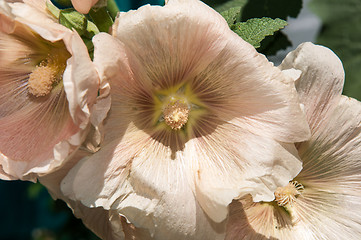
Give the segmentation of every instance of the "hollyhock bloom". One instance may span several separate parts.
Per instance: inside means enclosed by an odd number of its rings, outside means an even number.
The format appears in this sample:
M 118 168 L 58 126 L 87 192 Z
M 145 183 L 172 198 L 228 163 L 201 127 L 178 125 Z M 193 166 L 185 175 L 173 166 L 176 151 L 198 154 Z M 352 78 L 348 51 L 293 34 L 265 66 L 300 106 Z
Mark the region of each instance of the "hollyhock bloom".
M 71 0 L 73 6 L 77 11 L 81 13 L 86 14 L 90 11 L 91 7 L 95 5 L 99 0 Z
M 0 174 L 2 179 L 13 179 L 34 180 L 37 175 L 45 174 L 57 167 L 61 166 L 65 158 L 76 149 L 83 140 L 91 121 L 96 127 L 106 113 L 104 100 L 100 101 L 104 94 L 102 89 L 98 98 L 99 79 L 96 71 L 90 59 L 86 48 L 78 34 L 56 23 L 52 17 L 46 13 L 45 1 L 38 0 L 13 3 L 2 1 L 0 11 L 0 127 Z M 97 118 L 90 115 L 93 110 L 98 112 Z
M 172 0 L 165 6 L 145 6 L 135 11 L 121 14 L 113 27 L 113 37 L 105 33 L 98 34 L 93 39 L 95 48 L 94 61 L 101 76 L 110 82 L 112 106 L 104 127 L 105 136 L 102 148 L 92 156 L 82 160 L 72 169 L 62 183 L 62 191 L 72 199 L 81 201 L 86 206 L 116 209 L 137 227 L 147 228 L 156 239 L 184 238 L 191 239 L 212 239 L 221 238 L 222 224 L 228 213 L 227 206 L 237 196 L 249 193 L 257 200 L 272 200 L 274 190 L 296 176 L 302 167 L 292 143 L 306 140 L 309 136 L 309 129 L 299 103 L 293 80 L 284 74 L 251 46 L 230 30 L 225 20 L 216 12 L 198 0 Z
M 327 48 L 306 43 L 301 45 L 287 56 L 281 65 L 281 69 L 293 69 L 301 70 L 302 74 L 296 84 L 301 100 L 304 105 L 312 135 L 310 140 L 297 144 L 297 148 L 303 163 L 303 168 L 299 175 L 290 182 L 287 186 L 278 188 L 275 193 L 276 198 L 274 202 L 268 203 L 254 203 L 249 195 L 230 204 L 230 216 L 226 239 L 232 240 L 239 239 L 285 239 L 289 240 L 316 239 L 359 239 L 361 235 L 361 160 L 361 103 L 353 99 L 341 95 L 344 78 L 342 64 L 335 54 Z

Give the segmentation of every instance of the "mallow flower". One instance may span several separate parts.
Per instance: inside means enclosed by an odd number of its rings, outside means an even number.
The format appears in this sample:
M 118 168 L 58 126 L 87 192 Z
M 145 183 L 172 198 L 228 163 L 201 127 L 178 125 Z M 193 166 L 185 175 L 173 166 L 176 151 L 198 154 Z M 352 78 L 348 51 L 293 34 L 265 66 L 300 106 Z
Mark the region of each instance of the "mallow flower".
M 215 239 L 222 230 L 217 228 L 215 223 L 222 223 L 228 215 L 227 205 L 236 197 L 250 193 L 256 201 L 273 200 L 276 187 L 284 185 L 301 171 L 301 164 L 293 143 L 308 140 L 309 128 L 299 102 L 293 79 L 284 74 L 251 46 L 230 30 L 225 20 L 216 12 L 198 0 L 171 0 L 163 7 L 146 5 L 135 11 L 120 14 L 113 27 L 112 36 L 103 32 L 94 37 L 94 61 L 101 76 L 109 82 L 111 93 L 111 108 L 104 125 L 104 141 L 100 150 L 93 155 L 82 159 L 69 173 L 62 182 L 62 191 L 73 200 L 81 201 L 85 206 L 119 210 L 133 226 L 148 229 L 155 239 L 185 238 L 192 239 Z
M 288 55 L 279 67 L 284 70 L 295 69 L 302 72 L 296 84 L 311 129 L 312 137 L 307 141 L 297 144 L 298 152 L 303 162 L 303 170 L 287 185 L 278 188 L 275 192 L 275 201 L 258 203 L 253 202 L 250 196 L 246 196 L 230 204 L 230 214 L 226 239 L 232 240 L 243 239 L 269 239 L 306 240 L 357 239 L 361 237 L 361 141 L 361 103 L 356 100 L 341 95 L 344 79 L 344 73 L 341 61 L 330 49 L 310 43 L 304 43 Z
M 57 23 L 55 19 L 47 12 L 45 1 L 26 1 L 22 2 L 0 1 L 0 130 L 0 174 L 2 179 L 11 179 L 34 180 L 36 176 L 45 174 L 62 165 L 64 161 L 83 141 L 91 123 L 96 127 L 106 114 L 106 101 L 105 97 L 106 86 L 100 86 L 100 80 L 88 54 L 87 48 L 77 33 L 72 31 Z M 91 112 L 96 110 L 98 115 L 92 117 Z

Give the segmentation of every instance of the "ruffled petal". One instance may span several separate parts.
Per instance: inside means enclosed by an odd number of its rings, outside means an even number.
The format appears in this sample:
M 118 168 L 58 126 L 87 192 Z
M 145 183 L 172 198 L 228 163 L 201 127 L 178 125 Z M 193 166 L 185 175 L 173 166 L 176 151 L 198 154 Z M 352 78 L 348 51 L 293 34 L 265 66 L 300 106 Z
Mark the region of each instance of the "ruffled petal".
M 90 208 L 84 205 L 78 201 L 74 201 L 64 196 L 60 189 L 61 182 L 66 175 L 73 166 L 81 159 L 90 155 L 89 151 L 79 150 L 59 169 L 51 173 L 41 177 L 39 177 L 39 181 L 47 188 L 53 199 L 60 199 L 66 202 L 68 206 L 72 209 L 73 213 L 76 217 L 81 219 L 84 224 L 98 236 L 103 239 L 112 240 L 124 239 L 125 236 L 123 231 L 122 224 L 117 218 L 118 214 L 114 212 L 109 211 L 102 208 Z
M 67 95 L 67 98 L 69 102 L 69 111 L 75 123 L 84 129 L 88 123 L 93 105 L 96 101 L 100 82 L 97 72 L 90 58 L 86 47 L 78 34 L 74 34 L 71 39 L 71 50 L 72 57 L 67 60 L 67 68 L 64 72 L 63 79 L 64 89 Z M 104 118 L 97 121 L 98 125 L 105 118 L 106 114 L 110 107 L 110 106 L 105 106 L 103 113 L 99 112 L 98 118 Z
M 217 239 L 223 239 L 224 229 L 221 227 L 225 224 L 216 224 L 207 218 L 195 199 L 187 175 L 184 165 L 189 163 L 185 160 L 182 153 L 177 153 L 174 160 L 170 149 L 155 141 L 131 124 L 124 135 L 117 124 L 116 119 L 109 117 L 107 127 L 112 128 L 115 134 L 123 135 L 121 142 L 116 146 L 106 145 L 91 157 L 82 161 L 74 168 L 70 172 L 62 183 L 62 191 L 73 199 L 77 199 L 87 206 L 97 207 L 102 206 L 108 209 L 116 209 L 130 221 L 137 228 L 144 228 L 149 230 L 151 235 L 156 239 L 182 239 L 185 235 L 190 239 L 206 239 L 211 237 Z M 84 185 L 85 178 L 93 183 L 90 185 Z M 103 171 L 99 166 L 104 166 Z M 158 149 L 157 152 L 151 149 Z
M 337 104 L 341 96 L 344 82 L 344 72 L 342 64 L 339 58 L 328 48 L 310 43 L 303 43 L 294 51 L 288 54 L 279 67 L 284 70 L 289 69 L 294 69 L 301 70 L 302 74 L 296 84 L 297 91 L 299 95 L 301 103 L 305 106 L 305 110 L 310 127 L 313 132 L 322 126 L 321 122 L 327 118 Z
M 25 1 L 25 3 L 21 2 L 8 3 L 9 8 L 15 20 L 29 27 L 43 38 L 49 41 L 55 42 L 61 40 L 68 40 L 66 39 L 72 35 L 69 34 L 71 31 L 62 25 L 58 24 L 58 20 L 48 12 L 46 8 L 45 2 L 46 1 L 42 0 L 38 2 L 32 1 Z
M 353 195 L 357 193 L 358 185 L 361 180 L 361 173 L 360 175 L 361 164 L 359 160 L 361 157 L 361 103 L 354 99 L 342 96 L 339 103 L 334 110 L 328 121 L 323 121 L 322 132 L 318 131 L 312 136 L 310 140 L 299 145 L 299 152 L 304 164 L 304 169 L 297 178 L 302 179 L 302 181 L 313 186 L 316 186 L 333 191 L 341 191 L 345 193 Z
M 227 224 L 227 232 L 225 240 L 242 240 L 247 239 L 258 240 L 277 239 L 284 240 L 301 239 L 305 240 L 308 238 L 303 238 L 298 236 L 292 231 L 293 227 L 292 219 L 290 218 L 288 213 L 282 208 L 278 207 L 275 203 L 254 203 L 250 195 L 248 195 L 238 200 L 234 200 L 229 206 L 230 212 L 229 220 Z
M 252 194 L 254 201 L 272 201 L 274 198 L 274 192 L 278 186 L 284 186 L 300 172 L 302 164 L 297 155 L 297 151 L 292 144 L 281 144 L 270 139 L 243 132 L 233 126 L 225 125 L 211 135 L 207 135 L 199 139 L 195 139 L 194 157 L 190 161 L 199 166 L 195 175 L 196 181 L 196 195 L 201 205 L 211 218 L 217 221 L 221 221 L 227 216 L 229 203 L 235 198 L 240 197 L 248 193 Z
M 328 118 L 320 121 L 321 125 L 307 142 L 300 143 L 298 150 L 304 165 L 302 170 L 295 180 L 299 183 L 303 184 L 304 188 L 301 193 L 291 205 L 286 205 L 285 208 L 277 206 L 277 202 L 269 203 L 254 203 L 250 197 L 233 202 L 230 206 L 230 217 L 227 228 L 227 239 L 266 239 L 273 238 L 294 240 L 299 239 L 352 239 L 356 236 L 361 236 L 361 221 L 359 217 L 361 213 L 361 191 L 360 187 L 361 179 L 361 166 L 360 162 L 361 154 L 361 103 L 348 97 L 342 96 L 338 104 L 333 108 L 333 112 L 328 114 Z

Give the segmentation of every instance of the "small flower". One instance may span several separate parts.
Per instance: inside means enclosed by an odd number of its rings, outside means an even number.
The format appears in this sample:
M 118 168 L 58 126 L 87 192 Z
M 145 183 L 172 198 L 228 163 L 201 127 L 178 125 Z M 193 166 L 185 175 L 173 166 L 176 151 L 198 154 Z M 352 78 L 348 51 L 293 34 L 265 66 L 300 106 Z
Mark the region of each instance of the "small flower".
M 0 127 L 0 164 L 2 179 L 13 179 L 34 180 L 37 175 L 45 174 L 62 165 L 67 156 L 73 152 L 83 141 L 88 130 L 90 121 L 96 126 L 106 114 L 106 109 L 99 111 L 98 120 L 91 116 L 91 111 L 96 110 L 101 101 L 97 97 L 99 85 L 99 79 L 85 46 L 77 33 L 70 30 L 56 23 L 50 14 L 47 15 L 45 1 L 8 2 L 2 0 L 0 11 Z M 101 89 L 100 97 L 104 96 Z
M 179 238 L 198 239 L 214 239 L 223 238 L 221 229 L 214 221 L 222 225 L 228 213 L 227 207 L 234 197 L 250 193 L 258 200 L 272 200 L 277 187 L 285 184 L 299 173 L 301 166 L 293 142 L 304 141 L 309 137 L 309 129 L 299 103 L 293 80 L 285 75 L 251 46 L 230 30 L 225 20 L 216 12 L 199 1 L 194 0 L 184 1 L 172 0 L 165 7 L 145 6 L 136 11 L 121 14 L 114 24 L 113 36 L 103 33 L 94 36 L 94 61 L 102 78 L 108 79 L 111 89 L 112 106 L 104 126 L 105 138 L 101 149 L 93 155 L 80 161 L 70 172 L 62 183 L 62 191 L 72 199 L 78 200 L 87 206 L 118 210 L 136 227 L 148 228 L 154 238 L 163 239 Z
M 281 239 L 294 240 L 310 239 L 314 240 L 329 239 L 359 239 L 361 235 L 361 223 L 360 219 L 361 211 L 361 161 L 361 103 L 353 99 L 341 95 L 344 77 L 342 64 L 335 54 L 329 49 L 309 43 L 304 43 L 286 57 L 280 67 L 284 70 L 293 68 L 303 72 L 296 84 L 311 130 L 312 135 L 310 140 L 297 144 L 298 152 L 303 162 L 303 170 L 287 186 L 277 189 L 275 193 L 276 197 L 274 202 L 254 203 L 249 195 L 230 204 L 230 216 L 226 239 L 232 240 L 241 239 Z

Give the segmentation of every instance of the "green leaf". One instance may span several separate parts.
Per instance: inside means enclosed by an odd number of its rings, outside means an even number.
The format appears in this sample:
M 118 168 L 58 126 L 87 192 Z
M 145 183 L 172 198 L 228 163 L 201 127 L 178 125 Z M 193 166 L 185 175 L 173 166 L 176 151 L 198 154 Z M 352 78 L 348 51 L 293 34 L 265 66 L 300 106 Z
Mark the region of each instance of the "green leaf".
M 341 1 L 331 0 L 313 0 L 310 5 L 311 10 L 320 16 L 323 21 L 323 27 L 317 39 L 317 43 L 325 46 L 331 49 L 338 55 L 342 62 L 345 70 L 345 77 L 346 79 L 343 93 L 348 96 L 361 100 L 361 41 L 361 1 L 357 0 L 345 0 Z
M 203 0 L 204 2 L 215 9 L 216 11 L 221 12 L 225 11 L 231 8 L 237 7 L 241 7 L 241 8 L 249 1 L 247 0 L 225 0 Z
M 97 27 L 101 32 L 108 32 L 113 23 L 113 20 L 108 11 L 106 7 L 102 7 L 102 8 L 95 9 L 91 9 L 89 13 L 90 16 Z
M 115 19 L 117 15 L 120 11 L 115 0 L 108 0 L 107 3 L 107 9 L 109 12 L 109 13 L 113 20 Z
M 90 39 L 95 35 L 99 33 L 99 31 L 96 25 L 92 22 L 88 20 L 87 21 L 87 28 L 85 34 L 84 32 L 84 36 Z
M 279 19 L 273 19 L 264 17 L 262 18 L 249 19 L 247 22 L 241 22 L 237 23 L 232 26 L 232 30 L 237 33 L 237 34 L 256 48 L 258 48 L 261 46 L 261 42 L 266 36 L 273 35 L 277 31 L 283 28 L 287 25 L 286 21 Z
M 241 7 L 234 7 L 236 8 L 231 8 L 228 10 L 224 11 L 220 13 L 225 19 L 230 27 L 234 24 L 236 23 L 237 19 L 239 20 L 240 13 L 241 9 Z
M 280 18 L 286 21 L 288 17 L 297 17 L 299 13 L 302 8 L 302 0 L 249 0 L 242 10 L 242 21 L 245 21 L 249 19 L 256 18 L 266 17 L 275 18 Z
M 292 44 L 288 38 L 285 34 L 279 31 L 270 36 L 267 36 L 261 43 L 261 47 L 257 49 L 258 51 L 259 52 L 267 56 L 271 56 L 276 54 L 279 50 L 283 50 L 290 46 L 292 46 Z
M 85 32 L 87 28 L 87 21 L 86 17 L 82 14 L 78 12 L 74 9 L 65 9 L 60 11 L 59 19 L 59 23 L 70 29 L 74 29 L 80 34 L 78 35 L 83 35 Z

